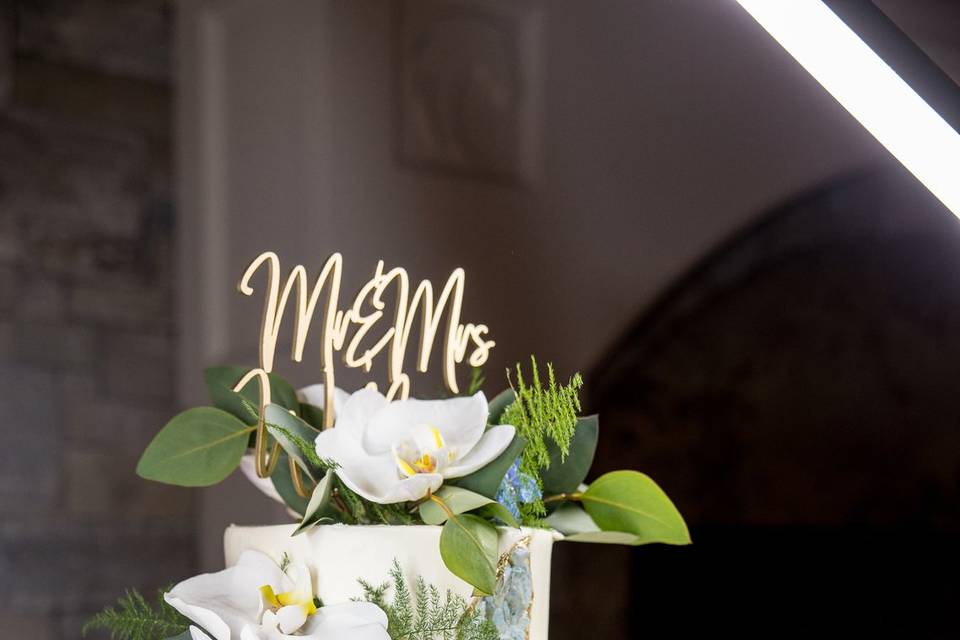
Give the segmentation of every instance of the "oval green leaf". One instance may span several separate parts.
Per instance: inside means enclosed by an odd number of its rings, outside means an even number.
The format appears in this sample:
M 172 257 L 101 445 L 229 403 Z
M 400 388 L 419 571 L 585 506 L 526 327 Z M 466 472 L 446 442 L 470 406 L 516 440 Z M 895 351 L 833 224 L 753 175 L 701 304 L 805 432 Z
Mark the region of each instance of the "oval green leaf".
M 333 522 L 333 519 L 328 512 L 332 510 L 330 506 L 332 492 L 334 471 L 329 470 L 316 486 L 304 511 L 302 521 L 292 535 L 296 536 L 323 522 Z
M 196 487 L 213 485 L 225 479 L 238 465 L 247 447 L 248 436 L 256 427 L 249 427 L 236 417 L 220 409 L 209 407 L 191 408 L 179 414 L 166 424 L 145 450 L 137 466 L 137 474 L 146 479 L 182 486 Z
M 564 535 L 563 541 L 608 544 L 633 545 L 638 544 L 636 534 L 617 531 L 602 531 L 584 509 L 574 503 L 565 503 L 547 517 L 545 522 Z
M 551 460 L 550 466 L 540 472 L 543 485 L 543 492 L 545 496 L 574 492 L 586 477 L 593 463 L 598 441 L 599 431 L 598 416 L 592 415 L 577 419 L 576 428 L 570 444 L 567 456 L 563 459 L 560 449 L 551 439 L 547 439 L 547 446 Z
M 294 486 L 289 466 L 289 459 L 285 451 L 281 450 L 279 454 L 278 462 L 273 472 L 270 477 L 274 487 L 283 500 L 287 507 L 300 516 L 307 510 L 308 500 L 298 494 Z
M 660 543 L 679 545 L 690 544 L 690 535 L 682 517 L 670 500 L 654 481 L 642 473 L 634 471 L 616 471 L 600 476 L 580 497 L 587 512 L 602 531 L 616 531 L 636 535 L 635 544 Z
M 486 519 L 490 520 L 497 519 L 507 526 L 516 528 L 521 526 L 516 519 L 506 506 L 496 501 L 491 502 L 478 509 L 475 513 Z
M 440 539 L 440 552 L 447 569 L 485 595 L 492 595 L 496 585 L 496 567 L 498 556 L 498 533 L 494 525 L 474 515 L 467 514 L 453 516 L 444 524 Z
M 324 417 L 323 409 L 315 405 L 302 402 L 300 405 L 300 410 L 299 415 L 305 422 L 318 431 L 323 429 Z
M 233 388 L 246 373 L 250 371 L 250 367 L 232 366 L 219 366 L 205 369 L 204 378 L 216 406 L 232 413 L 234 408 L 241 412 L 233 414 L 242 419 L 247 419 L 248 413 L 236 400 L 229 402 L 229 406 L 222 406 L 217 402 L 219 398 L 222 402 L 224 397 L 217 387 L 223 387 L 231 394 L 241 395 L 252 405 L 259 407 L 259 384 L 255 381 L 251 381 L 239 393 L 233 392 Z M 269 373 L 271 402 L 295 411 L 299 411 L 299 402 L 293 388 L 284 378 L 274 373 Z
M 566 536 L 582 533 L 596 532 L 601 530 L 583 508 L 576 504 L 567 502 L 563 504 L 555 510 L 545 519 L 546 523 L 554 529 Z
M 494 503 L 493 499 L 459 487 L 446 485 L 437 491 L 434 497 L 445 505 L 447 510 L 455 514 L 459 514 L 475 510 L 486 505 Z M 419 511 L 421 518 L 426 525 L 440 525 L 448 520 L 448 512 L 434 500 L 430 499 L 420 504 Z
M 489 410 L 487 423 L 493 425 L 499 425 L 503 414 L 507 407 L 516 402 L 516 396 L 513 389 L 508 388 L 500 393 L 488 402 L 488 408 Z
M 456 486 L 445 485 L 433 496 L 443 503 L 446 509 L 434 500 L 428 500 L 420 504 L 419 513 L 423 522 L 429 525 L 440 525 L 447 521 L 449 517 L 447 511 L 457 514 L 473 512 L 485 519 L 489 520 L 498 519 L 508 526 L 515 527 L 519 526 L 515 518 L 505 506 L 490 498 Z
M 266 427 L 270 435 L 274 437 L 284 450 L 305 472 L 314 481 L 319 477 L 318 468 L 309 462 L 305 454 L 305 447 L 312 447 L 319 432 L 278 404 L 269 404 L 264 410 Z

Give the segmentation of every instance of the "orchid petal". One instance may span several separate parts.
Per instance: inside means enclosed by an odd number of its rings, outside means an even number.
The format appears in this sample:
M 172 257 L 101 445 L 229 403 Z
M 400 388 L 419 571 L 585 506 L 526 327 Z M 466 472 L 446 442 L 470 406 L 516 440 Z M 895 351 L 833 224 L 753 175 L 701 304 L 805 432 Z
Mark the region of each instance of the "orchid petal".
M 349 602 L 323 607 L 307 621 L 301 631 L 305 636 L 318 639 L 325 638 L 349 638 L 349 640 L 389 640 L 386 614 L 377 606 L 368 602 Z
M 388 492 L 375 501 L 384 504 L 392 504 L 402 502 L 417 501 L 438 490 L 443 485 L 443 475 L 435 473 L 419 473 L 413 476 L 403 479 L 392 486 Z
M 316 452 L 322 458 L 334 460 L 339 466 L 336 470 L 337 476 L 353 491 L 368 500 L 383 503 L 383 499 L 400 479 L 396 463 L 392 455 L 370 456 L 363 449 L 359 441 L 337 427 L 319 434 L 316 441 Z
M 297 605 L 289 605 L 281 608 L 277 611 L 277 617 L 278 627 L 281 632 L 285 634 L 291 634 L 298 630 L 303 626 L 307 619 L 307 614 L 303 606 Z
M 191 625 L 189 628 L 190 635 L 192 640 L 211 640 L 211 638 L 202 630 L 195 626 Z
M 515 436 L 515 427 L 511 425 L 500 425 L 489 428 L 482 436 L 477 444 L 464 456 L 449 466 L 443 475 L 447 478 L 458 478 L 468 475 L 490 463 L 509 447 Z
M 286 574 L 294 584 L 290 594 L 298 601 L 302 603 L 313 602 L 313 593 L 312 578 L 309 569 L 305 563 L 301 562 L 293 562 L 288 568 Z
M 284 590 L 289 583 L 282 571 L 269 557 L 257 551 L 245 551 L 234 566 L 216 573 L 202 574 L 179 583 L 163 596 L 165 601 L 186 617 L 205 629 L 216 640 L 230 640 L 232 634 L 239 635 L 245 626 L 256 620 L 260 607 L 260 586 L 269 585 L 276 591 Z
M 325 385 L 321 383 L 307 386 L 297 390 L 296 394 L 299 401 L 313 405 L 321 409 L 325 409 Z M 338 415 L 344 405 L 351 396 L 349 393 L 338 387 L 334 387 L 333 400 L 334 416 Z
M 247 625 L 242 630 L 240 634 L 240 640 L 268 640 L 268 636 L 263 631 L 263 629 L 253 625 Z
M 466 452 L 473 448 L 483 434 L 488 413 L 488 405 L 483 393 L 479 392 L 473 396 L 453 398 L 444 400 L 422 400 L 412 399 L 397 401 L 389 404 L 375 414 L 364 432 L 364 447 L 371 453 L 383 453 L 390 450 L 391 444 L 409 437 L 411 430 L 420 425 L 426 425 L 437 428 L 450 450 Z
M 336 419 L 336 429 L 344 433 L 348 433 L 359 440 L 363 437 L 364 431 L 377 414 L 389 405 L 386 398 L 376 390 L 364 388 L 352 394 L 337 414 Z

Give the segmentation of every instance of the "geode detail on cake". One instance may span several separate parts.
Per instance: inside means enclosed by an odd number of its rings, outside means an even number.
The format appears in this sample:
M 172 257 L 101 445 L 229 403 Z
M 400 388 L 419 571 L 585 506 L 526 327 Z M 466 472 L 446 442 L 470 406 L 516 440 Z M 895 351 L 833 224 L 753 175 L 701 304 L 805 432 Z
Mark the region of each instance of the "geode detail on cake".
M 534 360 L 507 373 L 506 389 L 487 401 L 481 369 L 494 345 L 486 325 L 460 322 L 466 273 L 456 268 L 437 297 L 426 279 L 412 290 L 405 270 L 378 263 L 373 277 L 347 307 L 340 309 L 341 255 L 328 259 L 311 289 L 303 265 L 294 266 L 281 287 L 279 257 L 269 252 L 256 258 L 240 280 L 240 292 L 250 296 L 252 277 L 263 268 L 266 276 L 259 367 L 213 367 L 204 372 L 212 406 L 191 408 L 172 418 L 147 447 L 136 469 L 143 478 L 183 486 L 210 486 L 239 469 L 265 494 L 284 503 L 296 522 L 288 526 L 230 527 L 225 534 L 226 571 L 192 578 L 175 586 L 154 609 L 135 591 L 91 621 L 123 639 L 185 638 L 217 640 L 275 638 L 378 638 L 547 639 L 549 611 L 551 547 L 555 540 L 625 544 L 689 544 L 689 534 L 680 513 L 653 480 L 637 471 L 614 471 L 586 484 L 599 436 L 598 416 L 581 416 L 579 373 L 562 383 L 549 363 L 544 369 Z M 311 324 L 321 325 L 322 382 L 297 390 L 273 371 L 276 344 L 288 303 L 294 311 L 292 360 L 300 362 Z M 419 315 L 420 337 L 415 359 L 419 372 L 426 372 L 443 316 L 447 321 L 440 362 L 450 398 L 410 399 L 410 376 L 403 370 L 408 343 Z M 335 386 L 334 354 L 340 352 L 346 365 L 371 372 L 376 356 L 387 350 L 387 393 L 380 393 L 373 382 L 351 393 Z M 473 368 L 469 385 L 461 391 L 455 367 L 464 361 Z M 394 302 L 392 326 L 378 327 L 390 299 Z
M 494 595 L 482 597 L 475 605 L 480 615 L 495 626 L 501 640 L 525 640 L 528 636 L 531 620 L 531 611 L 534 604 L 535 595 L 530 564 L 529 538 L 523 538 L 501 557 L 498 570 L 497 584 Z

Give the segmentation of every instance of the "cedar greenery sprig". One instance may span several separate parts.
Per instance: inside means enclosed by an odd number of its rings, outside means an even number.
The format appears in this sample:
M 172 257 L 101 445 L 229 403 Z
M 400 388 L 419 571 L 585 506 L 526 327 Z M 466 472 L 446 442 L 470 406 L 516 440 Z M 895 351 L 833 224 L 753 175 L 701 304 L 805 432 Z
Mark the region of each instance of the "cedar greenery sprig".
M 365 500 L 348 488 L 339 478 L 335 478 L 333 505 L 343 516 L 343 521 L 349 524 L 370 524 L 409 525 L 418 523 L 415 517 L 400 504 L 387 504 L 383 505 Z
M 336 470 L 339 466 L 335 461 L 327 459 L 321 458 L 317 455 L 316 450 L 304 439 L 298 435 L 283 427 L 272 423 L 266 423 L 273 429 L 279 432 L 297 446 L 306 461 L 323 473 L 329 470 Z
M 376 587 L 360 579 L 360 584 L 364 594 L 362 599 L 377 605 L 386 613 L 388 620 L 388 633 L 392 640 L 498 640 L 499 634 L 493 623 L 485 619 L 461 597 L 448 590 L 443 597 L 435 586 L 426 584 L 422 578 L 418 578 L 412 594 L 399 564 L 396 559 L 389 573 L 390 581 Z M 389 599 L 387 593 L 392 590 L 393 594 Z
M 542 488 L 541 471 L 548 468 L 552 462 L 547 440 L 554 442 L 560 451 L 561 461 L 565 460 L 577 425 L 577 416 L 581 409 L 579 393 L 584 381 L 579 373 L 574 374 L 567 385 L 558 385 L 552 363 L 547 363 L 547 386 L 543 387 L 536 358 L 531 356 L 531 380 L 529 386 L 525 382 L 521 365 L 516 365 L 516 386 L 510 379 L 510 370 L 506 373 L 517 399 L 504 410 L 501 422 L 515 427 L 519 436 L 527 441 L 520 457 L 520 470 L 536 479 Z M 532 524 L 547 514 L 542 501 L 521 505 L 521 512 L 525 524 Z
M 136 589 L 128 590 L 117 602 L 116 607 L 108 607 L 95 615 L 82 626 L 81 633 L 84 637 L 90 631 L 99 629 L 108 631 L 112 640 L 155 640 L 181 634 L 188 630 L 190 622 L 165 601 L 163 597 L 169 588 L 159 590 L 156 603 L 151 605 Z

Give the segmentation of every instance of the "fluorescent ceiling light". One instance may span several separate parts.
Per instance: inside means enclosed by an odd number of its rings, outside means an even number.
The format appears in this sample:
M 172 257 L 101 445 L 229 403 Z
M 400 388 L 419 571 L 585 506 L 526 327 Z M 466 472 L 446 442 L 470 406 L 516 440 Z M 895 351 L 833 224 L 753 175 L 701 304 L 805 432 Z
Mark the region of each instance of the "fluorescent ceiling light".
M 885 147 L 939 199 L 960 218 L 960 135 L 954 130 L 855 33 L 820 0 L 737 0 L 777 41 Z

